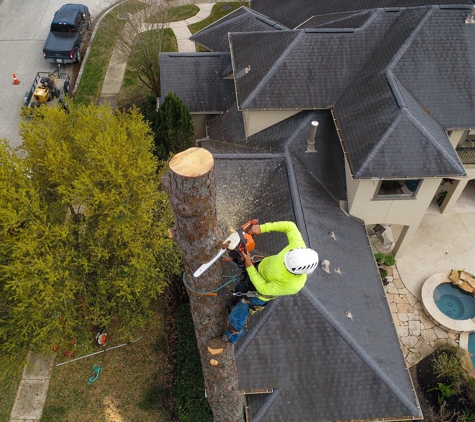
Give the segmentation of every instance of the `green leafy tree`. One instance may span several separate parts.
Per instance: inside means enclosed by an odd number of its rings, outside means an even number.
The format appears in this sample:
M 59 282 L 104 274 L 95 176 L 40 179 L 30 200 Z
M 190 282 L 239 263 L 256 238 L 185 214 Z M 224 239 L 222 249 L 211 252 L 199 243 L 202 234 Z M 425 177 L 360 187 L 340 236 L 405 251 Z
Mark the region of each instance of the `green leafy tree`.
M 168 93 L 164 99 L 157 112 L 152 113 L 152 126 L 154 130 L 155 153 L 159 158 L 164 160 L 169 158 L 170 153 L 174 154 L 185 150 L 193 146 L 194 136 L 194 127 L 190 113 L 185 105 L 175 93 Z
M 166 195 L 159 186 L 158 163 L 151 151 L 153 143 L 148 126 L 136 110 L 116 114 L 107 106 L 76 106 L 70 102 L 68 112 L 59 107 L 44 107 L 28 112 L 28 120 L 22 123 L 20 132 L 24 141 L 18 153 L 10 149 L 5 140 L 0 145 L 0 351 L 31 344 L 38 350 L 49 351 L 54 344 L 67 349 L 73 339 L 86 350 L 91 346 L 95 327 L 114 326 L 120 327 L 118 334 L 131 337 L 134 329 L 152 316 L 151 301 L 161 293 L 169 276 L 179 272 L 180 262 L 176 248 L 167 235 L 167 228 L 174 222 Z

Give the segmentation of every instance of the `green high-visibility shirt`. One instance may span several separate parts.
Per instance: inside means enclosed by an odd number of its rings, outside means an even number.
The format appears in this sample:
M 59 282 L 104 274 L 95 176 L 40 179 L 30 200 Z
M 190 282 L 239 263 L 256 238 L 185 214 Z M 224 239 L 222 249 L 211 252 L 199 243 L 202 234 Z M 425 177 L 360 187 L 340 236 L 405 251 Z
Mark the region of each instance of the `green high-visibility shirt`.
M 307 274 L 296 275 L 289 272 L 284 263 L 284 257 L 288 251 L 296 248 L 307 247 L 297 226 L 293 222 L 285 221 L 280 222 L 260 224 L 261 234 L 272 232 L 281 232 L 285 233 L 288 239 L 289 245 L 278 254 L 267 257 L 262 260 L 259 265 L 258 270 L 253 266 L 246 269 L 251 281 L 262 296 L 257 297 L 265 302 L 274 298 L 264 296 L 280 296 L 296 294 L 303 288 L 307 279 Z

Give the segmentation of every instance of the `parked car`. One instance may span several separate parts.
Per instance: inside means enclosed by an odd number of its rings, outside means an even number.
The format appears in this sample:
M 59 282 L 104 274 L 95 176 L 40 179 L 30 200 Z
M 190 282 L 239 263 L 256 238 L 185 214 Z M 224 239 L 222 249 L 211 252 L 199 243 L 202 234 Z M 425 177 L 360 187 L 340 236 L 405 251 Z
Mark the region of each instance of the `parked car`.
M 46 60 L 59 65 L 62 64 L 80 62 L 82 58 L 80 48 L 91 21 L 88 7 L 82 4 L 65 4 L 56 12 L 52 21 L 49 34 L 44 44 L 43 51 L 43 55 Z

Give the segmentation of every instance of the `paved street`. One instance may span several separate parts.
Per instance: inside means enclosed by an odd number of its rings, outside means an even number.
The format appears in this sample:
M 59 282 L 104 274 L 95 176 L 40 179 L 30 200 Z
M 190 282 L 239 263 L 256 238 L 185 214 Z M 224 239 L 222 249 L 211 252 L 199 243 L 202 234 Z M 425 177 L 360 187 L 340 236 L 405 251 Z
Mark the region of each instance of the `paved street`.
M 0 99 L 0 138 L 7 138 L 12 146 L 18 146 L 21 142 L 18 132 L 18 127 L 20 120 L 20 111 L 25 93 L 30 87 L 37 72 L 54 70 L 55 66 L 43 59 L 42 48 L 49 30 L 49 26 L 55 11 L 68 1 L 62 0 L 0 0 L 0 91 L 2 95 Z M 112 0 L 87 0 L 83 2 L 89 7 L 93 21 L 100 12 L 112 5 Z M 13 72 L 20 81 L 20 85 L 13 85 Z M 72 65 L 66 65 L 61 69 L 67 72 Z

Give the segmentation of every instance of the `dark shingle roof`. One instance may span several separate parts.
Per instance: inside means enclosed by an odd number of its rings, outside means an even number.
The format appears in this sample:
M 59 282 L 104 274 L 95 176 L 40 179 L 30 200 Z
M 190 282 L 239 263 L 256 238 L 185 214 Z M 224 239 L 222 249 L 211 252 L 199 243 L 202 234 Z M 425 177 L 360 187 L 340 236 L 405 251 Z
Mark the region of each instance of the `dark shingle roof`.
M 260 14 L 245 7 L 241 7 L 236 10 L 191 36 L 189 39 L 212 51 L 225 52 L 229 51 L 229 46 L 228 33 L 233 32 L 253 32 L 275 30 L 284 30 L 288 28 Z
M 374 10 L 361 27 L 353 30 L 319 29 L 230 35 L 231 47 L 239 108 L 265 110 L 334 108 L 352 173 L 355 178 L 388 177 L 462 176 L 466 173 L 444 129 L 475 127 L 475 77 L 471 69 L 475 68 L 475 25 L 465 25 L 465 18 L 470 9 L 467 5 L 458 8 L 437 7 L 400 9 L 396 11 Z
M 168 92 L 175 92 L 192 113 L 221 113 L 226 111 L 235 101 L 234 85 L 232 79 L 223 79 L 222 74 L 228 67 L 231 60 L 229 53 L 160 53 L 159 57 L 160 69 L 161 97 L 165 97 Z
M 443 10 L 435 8 L 428 12 L 427 20 L 417 32 L 402 55 L 396 59 L 392 66 L 394 74 L 397 78 L 433 118 L 444 127 L 453 129 L 475 127 L 475 25 L 464 23 L 470 9 L 455 9 Z
M 291 139 L 290 151 L 298 155 L 300 161 L 310 173 L 320 181 L 334 198 L 338 200 L 346 200 L 347 196 L 343 153 L 330 110 L 304 111 L 253 135 L 246 140 L 241 116 L 234 106 L 228 112 L 222 115 L 215 116 L 208 120 L 208 128 L 209 140 L 200 142 L 202 146 L 214 153 L 222 153 L 226 151 L 230 153 L 269 153 L 282 154 L 286 143 Z M 319 125 L 315 140 L 315 153 L 301 153 L 307 149 L 306 143 L 310 133 L 310 126 L 312 121 L 318 121 Z
M 364 25 L 364 24 L 370 16 L 370 11 L 363 11 L 358 13 L 352 12 L 330 14 L 328 15 L 322 15 L 314 16 L 304 22 L 295 29 L 316 28 L 358 28 Z
M 379 8 L 410 7 L 438 4 L 450 5 L 467 4 L 473 5 L 473 0 L 446 0 L 437 2 L 436 0 L 354 0 L 350 1 L 346 0 L 296 0 L 292 1 L 272 0 L 250 0 L 250 7 L 254 10 L 267 16 L 272 19 L 285 25 L 290 28 L 294 28 L 315 15 L 321 15 L 370 9 Z
M 218 214 L 221 221 L 235 225 L 249 218 L 258 216 L 262 222 L 290 219 L 297 221 L 309 245 L 318 251 L 321 259 L 328 259 L 331 263 L 331 274 L 319 269 L 311 276 L 301 293 L 271 302 L 263 313 L 252 316 L 249 320 L 249 331 L 236 346 L 240 390 L 271 389 L 273 393 L 250 397 L 248 404 L 254 421 L 289 421 L 294 420 L 314 422 L 333 420 L 420 417 L 421 413 L 401 351 L 398 339 L 363 224 L 358 219 L 348 216 L 315 178 L 304 162 L 308 155 L 303 147 L 306 142 L 297 135 L 289 137 L 283 150 L 285 154 L 275 153 L 274 158 L 253 159 L 252 154 L 217 156 L 216 165 Z M 285 244 L 285 237 L 278 233 L 270 233 L 257 239 L 256 253 L 272 254 L 279 251 Z M 328 157 L 316 154 L 313 158 L 316 167 L 321 166 Z M 314 118 L 310 112 L 300 113 L 301 125 L 309 117 Z M 242 207 L 242 197 L 246 197 L 246 207 Z M 297 198 L 291 193 L 296 187 L 298 192 Z M 332 230 L 335 234 L 336 240 L 328 235 Z M 347 317 L 347 311 L 352 312 L 352 318 Z M 340 267 L 340 275 L 333 270 Z

